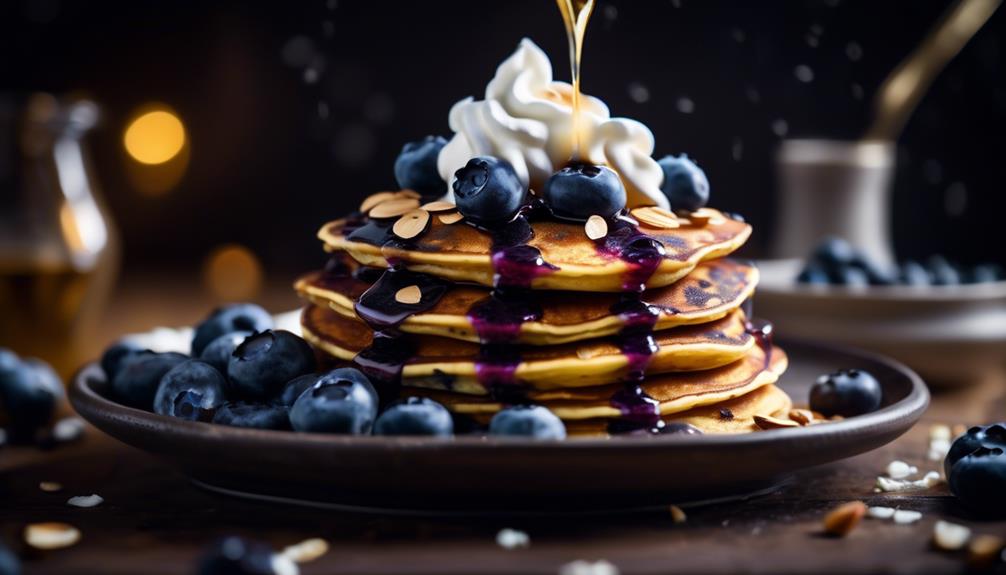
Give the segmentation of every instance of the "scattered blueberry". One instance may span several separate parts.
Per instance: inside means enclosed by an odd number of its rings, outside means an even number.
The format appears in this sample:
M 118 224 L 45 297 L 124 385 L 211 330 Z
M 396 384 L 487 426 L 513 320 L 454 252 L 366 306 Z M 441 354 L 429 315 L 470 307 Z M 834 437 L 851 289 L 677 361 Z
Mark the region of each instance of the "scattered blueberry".
M 705 174 L 685 153 L 678 157 L 667 155 L 658 162 L 664 173 L 664 179 L 660 189 L 668 198 L 672 209 L 679 210 L 694 211 L 705 206 L 708 202 L 710 193 L 709 183 Z
M 704 433 L 699 429 L 691 424 L 680 422 L 668 422 L 659 428 L 659 435 L 701 435 Z
M 975 426 L 969 429 L 963 434 L 955 439 L 944 460 L 944 477 L 949 477 L 952 466 L 957 463 L 960 459 L 982 447 L 990 449 L 1001 448 L 1006 449 L 1006 421 L 985 426 Z
M 20 358 L 11 350 L 4 348 L 0 348 L 0 378 L 2 378 L 4 373 L 15 370 L 20 365 Z
M 830 280 L 829 275 L 825 268 L 816 262 L 809 262 L 804 268 L 797 277 L 797 282 L 812 285 L 825 285 L 830 284 Z
M 581 163 L 573 163 L 556 172 L 544 183 L 541 196 L 556 217 L 585 222 L 592 214 L 609 218 L 625 208 L 627 199 L 626 192 L 619 176 L 607 167 Z
M 961 282 L 960 272 L 942 256 L 936 255 L 929 258 L 927 264 L 933 285 L 944 286 L 959 285 Z
M 810 390 L 810 408 L 826 416 L 838 415 L 845 417 L 860 415 L 877 410 L 881 406 L 882 394 L 878 381 L 868 372 L 857 369 L 848 369 L 820 376 Z
M 6 410 L 9 420 L 8 434 L 11 442 L 29 442 L 35 439 L 38 431 L 51 421 L 53 415 L 64 394 L 63 386 L 59 377 L 48 364 L 36 359 L 19 360 L 11 353 L 3 361 L 4 365 L 0 369 L 0 405 Z M 17 362 L 11 364 L 12 357 Z
M 849 286 L 866 286 L 870 285 L 869 277 L 865 271 L 857 267 L 845 266 L 833 270 L 828 274 L 833 284 Z
M 387 408 L 377 419 L 374 425 L 374 434 L 379 435 L 444 436 L 453 435 L 453 423 L 450 413 L 443 405 L 427 398 L 410 397 L 402 401 L 394 404 Z
M 951 466 L 948 478 L 948 482 L 952 493 L 969 508 L 982 515 L 999 517 L 1006 516 L 1006 449 L 1002 445 L 993 447 L 982 445 L 962 457 Z
M 237 331 L 247 331 L 258 332 L 273 328 L 273 318 L 262 308 L 254 304 L 245 303 L 224 306 L 216 309 L 201 323 L 195 329 L 191 352 L 193 357 L 199 357 L 206 346 L 220 336 Z
M 818 244 L 811 255 L 811 260 L 819 263 L 829 269 L 841 266 L 852 264 L 858 255 L 854 247 L 844 239 L 836 237 L 827 237 Z
M 222 373 L 226 373 L 227 371 L 230 358 L 236 348 L 248 337 L 253 333 L 249 331 L 237 331 L 220 336 L 215 339 L 205 347 L 199 357 L 203 361 L 207 362 Z
M 131 355 L 144 351 L 143 347 L 135 343 L 128 340 L 121 340 L 108 347 L 101 356 L 100 364 L 106 376 L 107 381 L 112 381 L 121 367 L 124 360 Z
M 537 439 L 564 439 L 566 435 L 566 430 L 562 421 L 553 413 L 545 407 L 529 405 L 519 405 L 506 408 L 494 415 L 489 424 L 489 434 L 497 436 L 514 436 L 531 437 Z
M 291 428 L 289 418 L 289 410 L 287 406 L 271 404 L 261 404 L 238 402 L 225 403 L 216 410 L 212 423 L 237 427 L 282 430 L 287 430 Z
M 21 564 L 19 559 L 7 546 L 0 542 L 0 575 L 21 575 Z
M 411 189 L 426 197 L 443 196 L 446 186 L 438 170 L 437 163 L 440 152 L 447 142 L 443 137 L 430 135 L 418 141 L 406 143 L 396 160 L 394 164 L 394 173 L 399 186 L 404 189 Z
M 266 398 L 276 395 L 288 381 L 314 370 L 315 360 L 313 351 L 305 341 L 292 333 L 282 330 L 267 330 L 245 339 L 234 351 L 229 360 L 227 375 L 235 389 L 242 396 L 252 398 Z
M 280 394 L 278 400 L 279 404 L 287 407 L 291 407 L 305 390 L 315 384 L 325 374 L 315 373 L 300 376 L 287 383 Z
M 376 417 L 378 408 L 378 399 L 376 391 L 364 374 L 354 368 L 340 368 L 322 375 L 314 385 L 302 393 L 290 410 L 290 420 L 293 428 L 298 431 L 322 432 L 361 435 L 370 433 Z
M 298 572 L 296 565 L 282 554 L 278 554 L 267 544 L 230 535 L 213 544 L 204 554 L 200 561 L 197 575 L 285 575 Z
M 161 378 L 175 366 L 188 360 L 187 356 L 175 352 L 159 353 L 148 351 L 143 351 L 129 355 L 125 358 L 111 384 L 111 388 L 114 395 L 119 401 L 127 405 L 149 411 L 153 409 L 153 403 Z
M 914 286 L 926 286 L 930 285 L 931 279 L 928 271 L 918 262 L 911 260 L 907 260 L 900 265 L 899 272 L 899 282 L 905 285 Z
M 981 264 L 972 268 L 969 279 L 970 283 L 989 283 L 1003 280 L 1006 274 L 1001 266 L 994 264 Z
M 212 417 L 212 412 L 225 401 L 227 381 L 219 371 L 208 363 L 198 360 L 188 360 L 177 365 L 168 371 L 160 381 L 153 404 L 155 413 L 184 419 L 205 421 Z
M 452 184 L 456 204 L 461 214 L 471 222 L 481 226 L 490 227 L 511 221 L 519 211 L 524 201 L 525 189 L 512 165 L 507 161 L 490 156 L 480 156 L 471 159 L 465 166 L 455 172 L 455 178 Z

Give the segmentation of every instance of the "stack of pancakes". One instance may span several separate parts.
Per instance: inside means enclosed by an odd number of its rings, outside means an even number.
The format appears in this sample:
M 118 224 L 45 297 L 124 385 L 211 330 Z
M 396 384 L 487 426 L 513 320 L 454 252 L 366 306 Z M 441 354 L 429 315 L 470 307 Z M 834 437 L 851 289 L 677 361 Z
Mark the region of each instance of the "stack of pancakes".
M 756 431 L 755 418 L 786 418 L 792 402 L 774 383 L 786 368 L 786 355 L 771 344 L 770 327 L 750 320 L 744 311 L 759 276 L 752 265 L 725 258 L 747 241 L 751 226 L 709 208 L 683 215 L 635 210 L 600 227 L 523 215 L 505 230 L 488 231 L 466 223 L 453 205 L 441 201 L 422 205 L 409 191 L 372 195 L 353 216 L 326 224 L 318 234 L 331 258 L 324 270 L 308 274 L 296 281 L 297 292 L 309 303 L 302 316 L 303 337 L 335 363 L 353 363 L 374 379 L 385 400 L 397 395 L 432 397 L 456 414 L 483 424 L 508 404 L 531 403 L 546 406 L 564 421 L 571 435 L 681 429 L 684 422 L 707 434 Z

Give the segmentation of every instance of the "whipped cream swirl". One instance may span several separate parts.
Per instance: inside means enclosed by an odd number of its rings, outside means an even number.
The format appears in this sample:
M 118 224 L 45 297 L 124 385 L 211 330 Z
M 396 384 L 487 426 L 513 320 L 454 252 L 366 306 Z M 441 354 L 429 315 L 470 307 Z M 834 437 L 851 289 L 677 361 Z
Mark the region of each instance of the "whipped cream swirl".
M 449 126 L 456 133 L 438 156 L 438 171 L 445 181 L 450 183 L 456 170 L 464 166 L 470 158 L 481 155 L 492 155 L 510 161 L 525 185 L 538 190 L 549 176 L 569 161 L 573 152 L 572 87 L 569 83 L 553 81 L 551 62 L 543 51 L 529 39 L 524 38 L 514 53 L 501 64 L 486 89 L 484 101 L 468 97 L 456 103 L 449 113 Z M 580 160 L 607 166 L 619 174 L 626 188 L 629 208 L 644 205 L 668 206 L 668 200 L 660 190 L 664 172 L 653 158 L 654 139 L 650 130 L 640 122 L 625 118 L 611 118 L 607 106 L 599 99 L 581 93 L 579 123 L 581 149 Z

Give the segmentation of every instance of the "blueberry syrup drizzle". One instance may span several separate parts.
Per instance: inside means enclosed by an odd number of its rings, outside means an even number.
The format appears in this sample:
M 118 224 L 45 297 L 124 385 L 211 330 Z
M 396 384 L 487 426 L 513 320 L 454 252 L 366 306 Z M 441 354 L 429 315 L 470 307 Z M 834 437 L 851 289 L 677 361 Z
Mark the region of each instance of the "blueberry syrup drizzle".
M 773 344 L 773 324 L 766 320 L 749 317 L 746 322 L 745 327 L 746 332 L 755 338 L 756 343 L 761 347 L 764 353 L 764 369 L 768 369 L 771 364 Z
M 622 216 L 616 216 L 608 221 L 608 234 L 597 242 L 597 250 L 602 256 L 620 259 L 627 264 L 628 269 L 622 278 L 622 290 L 629 292 L 643 292 L 646 283 L 653 275 L 663 260 L 666 250 L 660 241 L 639 231 L 632 221 Z

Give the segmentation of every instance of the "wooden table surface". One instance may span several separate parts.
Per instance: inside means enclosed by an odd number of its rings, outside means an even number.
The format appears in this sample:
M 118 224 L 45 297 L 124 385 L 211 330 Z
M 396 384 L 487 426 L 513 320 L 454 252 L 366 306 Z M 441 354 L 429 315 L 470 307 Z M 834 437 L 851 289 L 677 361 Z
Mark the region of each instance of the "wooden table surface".
M 328 540 L 331 550 L 317 561 L 302 565 L 301 573 L 447 574 L 460 573 L 559 573 L 561 565 L 578 560 L 611 562 L 622 573 L 892 573 L 965 572 L 964 556 L 931 549 L 932 526 L 939 518 L 970 525 L 976 533 L 1006 534 L 1006 521 L 979 521 L 957 505 L 945 486 L 906 494 L 874 493 L 874 480 L 893 459 L 917 465 L 921 472 L 940 469 L 943 463 L 926 460 L 928 428 L 934 423 L 971 424 L 1006 419 L 1006 376 L 997 373 L 973 386 L 934 395 L 932 406 L 920 424 L 892 444 L 852 459 L 800 472 L 776 492 L 750 500 L 689 509 L 686 523 L 675 524 L 668 513 L 596 518 L 437 520 L 352 514 L 243 501 L 203 491 L 154 458 L 111 439 L 90 427 L 83 441 L 48 451 L 10 446 L 0 449 L 0 538 L 22 553 L 25 573 L 72 573 L 173 574 L 192 573 L 204 547 L 221 535 L 239 534 L 267 541 L 279 548 L 314 536 Z M 827 511 L 842 502 L 858 499 L 867 503 L 922 511 L 923 519 L 914 525 L 897 525 L 888 520 L 865 520 L 845 539 L 822 537 L 820 520 Z M 39 553 L 19 543 L 25 523 L 62 520 L 79 528 L 83 535 L 77 546 Z M 530 547 L 506 551 L 495 542 L 500 528 L 520 529 L 530 536 Z M 99 493 L 106 502 L 89 510 L 67 506 L 68 496 Z M 63 483 L 63 492 L 46 494 L 37 487 L 42 480 Z M 117 330 L 125 323 L 110 321 Z

